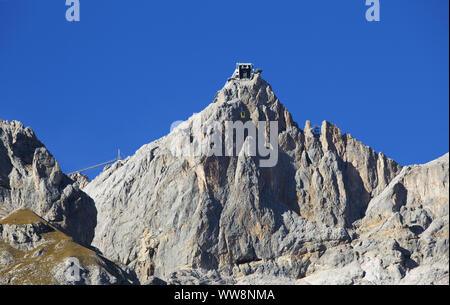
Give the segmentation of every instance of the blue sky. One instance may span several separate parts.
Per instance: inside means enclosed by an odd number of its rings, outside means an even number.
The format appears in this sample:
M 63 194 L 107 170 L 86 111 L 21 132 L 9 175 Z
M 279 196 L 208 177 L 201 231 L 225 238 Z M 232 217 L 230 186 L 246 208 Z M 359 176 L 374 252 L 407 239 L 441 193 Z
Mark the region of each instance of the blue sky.
M 449 0 L 381 0 L 381 21 L 369 23 L 365 20 L 365 0 L 319 0 L 287 1 L 243 0 L 213 1 L 81 0 L 81 22 L 70 23 L 65 20 L 65 0 L 0 0 L 0 119 L 19 120 L 31 127 L 60 163 L 64 171 L 68 172 L 114 158 L 119 147 L 125 155 L 131 155 L 141 146 L 167 134 L 173 121 L 185 119 L 207 106 L 232 73 L 236 62 L 252 62 L 264 71 L 262 75 L 272 86 L 278 97 L 302 128 L 307 119 L 318 125 L 324 120 L 335 123 L 343 130 L 403 165 L 429 161 L 449 151 Z M 94 176 L 98 170 L 88 174 Z

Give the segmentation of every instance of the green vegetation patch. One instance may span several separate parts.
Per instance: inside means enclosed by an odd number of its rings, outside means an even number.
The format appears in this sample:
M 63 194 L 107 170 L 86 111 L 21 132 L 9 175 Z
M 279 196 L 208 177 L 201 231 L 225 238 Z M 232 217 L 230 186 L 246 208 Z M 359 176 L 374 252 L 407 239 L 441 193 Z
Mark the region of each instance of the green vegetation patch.
M 0 240 L 0 254 L 6 250 L 14 259 L 12 264 L 4 266 L 0 265 L 0 284 L 31 285 L 48 285 L 55 284 L 52 270 L 58 265 L 64 262 L 65 258 L 74 257 L 80 261 L 81 266 L 98 265 L 103 264 L 95 252 L 74 242 L 71 237 L 68 236 L 55 228 L 31 211 L 23 209 L 16 211 L 0 222 L 2 224 L 22 225 L 39 222 L 43 223 L 48 226 L 52 227 L 53 231 L 41 235 L 45 243 L 31 250 L 20 250 L 12 247 L 4 241 Z

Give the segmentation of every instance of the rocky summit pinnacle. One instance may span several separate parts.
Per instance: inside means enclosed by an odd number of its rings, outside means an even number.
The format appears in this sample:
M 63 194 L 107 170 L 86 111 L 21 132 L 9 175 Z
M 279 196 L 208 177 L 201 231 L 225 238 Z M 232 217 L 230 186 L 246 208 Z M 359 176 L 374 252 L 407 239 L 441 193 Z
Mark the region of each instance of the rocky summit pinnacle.
M 157 276 L 171 283 L 226 283 L 333 284 L 448 283 L 448 154 L 428 164 L 402 167 L 382 153 L 378 153 L 329 122 L 323 121 L 319 134 L 312 129 L 309 120 L 302 131 L 275 95 L 270 85 L 257 73 L 237 72 L 229 79 L 210 105 L 175 128 L 166 136 L 141 147 L 134 155 L 109 166 L 83 189 L 95 203 L 97 210 L 97 225 L 92 243 L 109 259 L 126 265 L 136 273 L 141 283 L 152 283 Z M 276 139 L 277 161 L 274 166 L 260 167 L 261 155 L 245 153 L 245 145 L 232 147 L 238 151 L 233 155 L 206 153 L 178 153 L 186 144 L 201 143 L 213 146 L 208 140 L 217 125 L 222 132 L 227 122 L 239 122 L 252 122 L 260 132 L 265 127 L 257 122 L 276 122 Z M 266 143 L 270 132 L 267 123 L 264 132 Z M 249 146 L 251 137 L 248 129 L 245 142 Z

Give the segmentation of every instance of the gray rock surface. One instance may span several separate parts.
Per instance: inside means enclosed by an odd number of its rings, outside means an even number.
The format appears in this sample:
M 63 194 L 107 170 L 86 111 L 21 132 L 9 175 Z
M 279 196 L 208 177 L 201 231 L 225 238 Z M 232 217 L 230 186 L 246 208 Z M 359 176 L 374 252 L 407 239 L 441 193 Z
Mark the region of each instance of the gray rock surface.
M 62 172 L 59 165 L 47 149 L 37 138 L 32 130 L 28 127 L 24 127 L 22 123 L 15 121 L 11 122 L 0 120 L 0 217 L 4 217 L 15 210 L 25 208 L 30 209 L 84 245 L 90 245 L 94 235 L 94 229 L 96 225 L 96 208 L 91 198 L 81 191 L 77 184 Z
M 302 131 L 259 74 L 248 80 L 230 79 L 208 107 L 181 124 L 168 135 L 142 147 L 135 154 L 108 167 L 83 189 L 94 199 L 98 212 L 98 222 L 93 243 L 108 258 L 122 262 L 134 270 L 143 283 L 156 275 L 170 283 L 217 283 L 231 278 L 235 283 L 259 283 L 338 284 L 381 284 L 417 282 L 432 284 L 445 282 L 443 275 L 448 274 L 448 155 L 426 165 L 402 167 L 382 153 L 377 153 L 348 134 L 342 134 L 338 127 L 326 121 L 322 123 L 320 136 L 313 134 L 308 120 Z M 269 168 L 258 167 L 260 157 L 248 157 L 241 151 L 235 156 L 184 156 L 176 153 L 185 143 L 186 135 L 192 139 L 205 138 L 213 122 L 238 121 L 243 110 L 247 115 L 245 121 L 278 121 L 279 158 L 276 166 Z M 434 274 L 427 277 L 419 276 L 428 269 Z M 213 277 L 209 272 L 218 272 Z
M 83 189 L 90 181 L 89 177 L 88 176 L 77 172 L 77 173 L 70 174 L 68 175 L 74 182 L 73 184 L 79 188 L 79 189 Z
M 221 274 L 215 270 L 208 270 L 197 268 L 199 269 L 182 269 L 175 272 L 169 275 L 167 284 L 172 285 L 232 285 L 237 282 L 230 276 L 225 276 Z
M 151 276 L 144 282 L 139 283 L 142 285 L 167 285 L 167 282 L 159 278 L 154 276 Z
M 16 224 L 8 224 L 0 225 L 0 236 L 2 240 L 7 242 L 10 246 L 16 249 L 24 250 L 28 250 L 33 249 L 42 244 L 45 241 L 41 238 L 43 233 L 47 233 L 53 231 L 50 227 L 45 225 L 41 222 L 33 222 L 35 223 L 23 224 L 18 225 Z

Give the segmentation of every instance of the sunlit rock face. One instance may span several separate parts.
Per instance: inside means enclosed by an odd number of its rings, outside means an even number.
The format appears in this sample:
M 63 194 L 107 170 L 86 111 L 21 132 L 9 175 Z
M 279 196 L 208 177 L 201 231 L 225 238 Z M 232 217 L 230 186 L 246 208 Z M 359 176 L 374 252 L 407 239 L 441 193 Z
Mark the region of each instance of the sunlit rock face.
M 377 153 L 348 134 L 342 134 L 338 127 L 326 121 L 322 123 L 320 134 L 313 133 L 309 120 L 302 131 L 259 73 L 249 79 L 229 79 L 210 105 L 181 124 L 165 137 L 143 146 L 134 155 L 107 168 L 83 189 L 94 199 L 98 212 L 98 223 L 93 243 L 108 257 L 126 264 L 135 270 L 142 282 L 157 276 L 176 283 L 338 283 L 342 284 L 419 282 L 424 283 L 442 283 L 448 270 L 448 214 L 448 192 L 448 155 L 431 164 L 403 168 L 382 153 Z M 260 121 L 278 121 L 278 160 L 274 167 L 260 167 L 260 156 L 249 156 L 241 151 L 232 156 L 179 155 L 174 148 L 185 146 L 186 138 L 207 138 L 210 124 L 237 120 L 252 121 L 255 125 Z M 429 277 L 421 277 L 427 268 L 434 270 Z
M 94 229 L 96 225 L 96 209 L 92 199 L 79 189 L 78 185 L 61 171 L 60 166 L 47 149 L 37 138 L 33 131 L 28 127 L 24 127 L 22 123 L 15 121 L 11 122 L 0 120 L 0 217 L 5 216 L 15 210 L 23 208 L 31 210 L 72 237 L 76 241 L 84 245 L 90 245 L 94 235 Z

